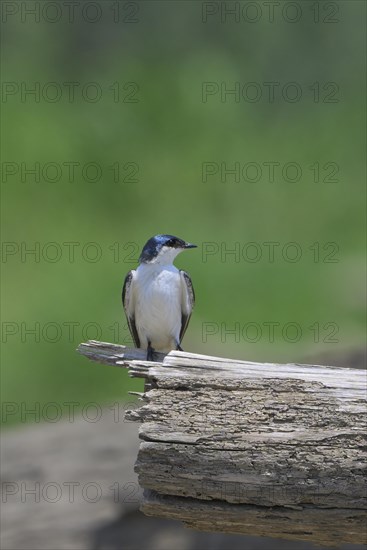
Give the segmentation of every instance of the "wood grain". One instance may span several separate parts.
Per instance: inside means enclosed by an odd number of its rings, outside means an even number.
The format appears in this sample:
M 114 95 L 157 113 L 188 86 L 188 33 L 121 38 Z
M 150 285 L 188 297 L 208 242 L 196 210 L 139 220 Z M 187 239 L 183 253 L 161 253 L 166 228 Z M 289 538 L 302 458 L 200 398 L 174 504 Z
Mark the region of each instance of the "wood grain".
M 143 395 L 143 406 L 127 413 L 127 419 L 141 422 L 139 435 L 141 442 L 136 467 L 140 484 L 147 492 L 141 509 L 147 514 L 177 519 L 196 529 L 307 540 L 324 545 L 347 542 L 366 543 L 365 530 L 361 527 L 367 518 L 366 453 L 366 373 L 362 370 L 314 365 L 255 363 L 174 351 L 167 355 L 157 354 L 157 362 L 146 362 L 144 351 L 106 343 L 92 341 L 79 346 L 78 351 L 95 361 L 128 368 L 131 376 L 145 378 L 153 388 Z

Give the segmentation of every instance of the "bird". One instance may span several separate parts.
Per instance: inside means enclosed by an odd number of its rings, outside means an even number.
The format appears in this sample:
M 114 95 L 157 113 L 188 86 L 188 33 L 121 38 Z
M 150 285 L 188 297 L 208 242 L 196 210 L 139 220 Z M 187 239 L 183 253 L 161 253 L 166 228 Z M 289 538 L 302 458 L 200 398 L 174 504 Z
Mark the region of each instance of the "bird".
M 181 343 L 189 322 L 195 302 L 195 294 L 190 276 L 185 271 L 177 269 L 172 263 L 179 253 L 188 249 L 196 248 L 197 246 L 172 235 L 160 234 L 149 239 L 144 246 L 140 255 L 138 269 L 129 271 L 124 281 L 122 293 L 122 301 L 127 320 L 128 326 L 136 347 L 147 351 L 146 361 L 154 361 L 154 352 L 167 353 L 173 349 L 182 351 Z

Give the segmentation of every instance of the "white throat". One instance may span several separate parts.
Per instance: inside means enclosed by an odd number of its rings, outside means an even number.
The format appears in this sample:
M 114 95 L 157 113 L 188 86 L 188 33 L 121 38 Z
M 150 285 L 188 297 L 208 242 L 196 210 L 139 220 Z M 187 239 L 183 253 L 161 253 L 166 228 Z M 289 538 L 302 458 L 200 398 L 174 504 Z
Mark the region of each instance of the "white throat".
M 150 263 L 149 261 L 147 265 L 151 264 L 163 266 L 172 265 L 174 260 L 176 257 L 182 250 L 181 248 L 173 248 L 165 246 L 163 246 L 156 258 L 154 258 Z

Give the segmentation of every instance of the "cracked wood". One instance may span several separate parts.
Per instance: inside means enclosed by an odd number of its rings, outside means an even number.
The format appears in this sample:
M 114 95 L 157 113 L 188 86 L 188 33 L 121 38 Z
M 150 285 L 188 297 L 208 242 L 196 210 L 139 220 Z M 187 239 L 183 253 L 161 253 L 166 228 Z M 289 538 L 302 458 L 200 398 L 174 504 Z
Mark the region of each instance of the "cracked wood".
M 145 352 L 116 345 L 91 341 L 80 346 L 80 352 L 95 361 L 128 368 L 131 376 L 145 378 L 153 388 L 142 396 L 144 405 L 127 413 L 127 418 L 141 422 L 139 434 L 141 441 L 136 467 L 140 485 L 147 490 L 142 506 L 144 513 L 180 519 L 192 528 L 308 540 L 321 544 L 335 544 L 335 533 L 340 542 L 364 542 L 364 534 L 360 526 L 367 507 L 366 468 L 365 464 L 366 436 L 365 424 L 366 402 L 365 370 L 310 365 L 258 363 L 240 361 L 175 351 L 167 355 L 157 354 L 157 362 L 145 362 Z

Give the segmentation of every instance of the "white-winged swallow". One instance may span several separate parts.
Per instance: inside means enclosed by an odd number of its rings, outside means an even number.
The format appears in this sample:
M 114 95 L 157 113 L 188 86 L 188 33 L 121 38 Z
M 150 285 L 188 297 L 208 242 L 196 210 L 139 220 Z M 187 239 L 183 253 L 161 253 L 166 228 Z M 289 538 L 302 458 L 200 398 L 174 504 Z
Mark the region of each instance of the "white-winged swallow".
M 137 348 L 147 349 L 147 360 L 152 361 L 154 351 L 166 353 L 174 349 L 182 350 L 181 343 L 189 322 L 194 305 L 195 299 L 194 291 L 191 279 L 185 271 L 177 269 L 173 264 L 175 257 L 183 251 L 197 246 L 171 235 L 156 235 L 148 240 L 141 253 L 137 269 L 129 272 L 125 278 L 122 294 L 122 301 L 131 334 Z

